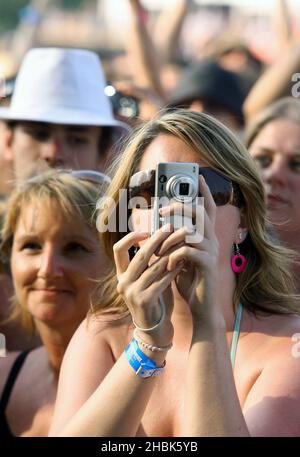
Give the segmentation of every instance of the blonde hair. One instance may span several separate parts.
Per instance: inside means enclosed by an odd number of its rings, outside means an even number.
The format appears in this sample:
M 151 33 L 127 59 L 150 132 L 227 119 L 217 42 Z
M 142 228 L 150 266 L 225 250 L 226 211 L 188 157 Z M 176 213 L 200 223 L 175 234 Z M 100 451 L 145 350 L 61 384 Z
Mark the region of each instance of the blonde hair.
M 256 137 L 263 128 L 269 123 L 278 119 L 285 119 L 296 123 L 300 125 L 300 101 L 292 97 L 283 97 L 270 105 L 256 115 L 249 123 L 246 128 L 245 137 L 245 145 L 249 148 Z
M 263 184 L 254 162 L 246 149 L 222 123 L 207 114 L 193 112 L 185 110 L 178 110 L 166 114 L 145 124 L 132 135 L 124 151 L 111 166 L 111 176 L 114 176 L 106 195 L 115 202 L 115 214 L 118 219 L 119 205 L 119 190 L 128 188 L 130 177 L 138 171 L 140 161 L 146 149 L 155 138 L 161 134 L 173 135 L 183 141 L 211 166 L 219 170 L 239 187 L 244 199 L 243 207 L 247 219 L 248 231 L 247 239 L 240 245 L 241 252 L 247 259 L 247 265 L 243 273 L 238 276 L 233 305 L 235 308 L 239 302 L 252 313 L 266 312 L 279 314 L 288 313 L 300 313 L 296 301 L 297 297 L 294 293 L 294 286 L 290 272 L 292 253 L 273 239 L 266 221 Z M 101 301 L 94 306 L 93 313 L 103 313 L 113 309 L 117 311 L 120 315 L 128 312 L 127 306 L 116 291 L 117 279 L 113 268 L 101 283 Z M 125 234 L 107 231 L 101 234 L 102 240 L 106 253 L 113 263 L 113 245 Z M 109 206 L 107 215 L 112 213 Z
M 75 177 L 69 172 L 65 170 L 51 170 L 21 184 L 14 189 L 7 203 L 6 212 L 3 224 L 0 249 L 1 257 L 9 265 L 15 230 L 21 215 L 28 205 L 38 202 L 49 203 L 53 200 L 58 203 L 64 215 L 68 218 L 78 218 L 83 221 L 90 227 L 96 230 L 96 214 L 95 210 L 97 200 L 103 193 L 101 186 L 86 180 Z M 12 311 L 7 321 L 8 322 L 21 319 L 22 324 L 28 331 L 33 332 L 35 328 L 33 319 L 29 311 L 18 302 L 16 297 L 12 297 Z
M 0 198 L 0 233 L 4 222 L 5 215 L 7 204 L 7 200 L 3 198 Z M 6 273 L 7 271 L 6 265 L 5 264 L 0 255 L 0 273 Z M 0 242 L 1 244 L 1 240 L 0 238 Z

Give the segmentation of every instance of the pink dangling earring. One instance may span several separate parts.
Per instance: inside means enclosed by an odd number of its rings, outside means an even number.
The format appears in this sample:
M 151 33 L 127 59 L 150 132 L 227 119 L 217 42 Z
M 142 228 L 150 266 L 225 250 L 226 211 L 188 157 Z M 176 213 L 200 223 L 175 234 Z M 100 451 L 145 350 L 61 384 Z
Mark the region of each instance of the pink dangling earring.
M 231 265 L 233 272 L 238 273 L 239 273 L 243 272 L 246 266 L 247 261 L 244 255 L 240 254 L 239 248 L 237 244 L 235 244 L 235 249 L 236 253 L 231 259 Z

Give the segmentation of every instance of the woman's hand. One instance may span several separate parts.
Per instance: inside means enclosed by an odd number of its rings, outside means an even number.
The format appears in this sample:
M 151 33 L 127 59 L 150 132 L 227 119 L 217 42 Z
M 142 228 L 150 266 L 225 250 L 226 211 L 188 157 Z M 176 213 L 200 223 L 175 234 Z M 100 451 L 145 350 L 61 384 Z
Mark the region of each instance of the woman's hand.
M 192 209 L 190 205 L 185 205 L 182 209 L 182 204 L 178 203 L 173 204 L 163 209 L 160 214 L 183 214 L 195 221 L 195 230 L 191 231 L 186 227 L 177 230 L 164 241 L 158 254 L 163 256 L 180 243 L 184 242 L 183 246 L 179 247 L 169 254 L 169 258 L 167 267 L 171 272 L 179 261 L 185 260 L 185 265 L 176 279 L 177 290 L 189 305 L 194 319 L 203 318 L 214 300 L 217 283 L 217 269 L 219 248 L 215 232 L 216 206 L 210 191 L 202 175 L 199 180 L 201 192 L 204 198 L 204 207 L 198 205 Z M 209 297 L 209 303 L 206 302 Z
M 167 268 L 169 260 L 169 255 L 163 255 L 153 261 L 154 254 L 165 240 L 169 237 L 172 232 L 172 227 L 169 225 L 163 227 L 147 240 L 139 250 L 133 259 L 130 262 L 128 251 L 131 247 L 136 245 L 141 241 L 149 237 L 148 233 L 132 232 L 127 235 L 114 245 L 114 255 L 118 281 L 117 291 L 123 297 L 131 313 L 134 320 L 140 328 L 150 328 L 160 321 L 162 313 L 162 306 L 159 301 L 159 296 L 163 294 L 166 311 L 166 316 L 165 321 L 156 329 L 151 331 L 151 335 L 157 344 L 164 346 L 168 345 L 171 341 L 173 336 L 173 327 L 170 319 L 173 308 L 172 292 L 170 286 L 171 282 L 175 279 L 183 266 L 183 262 L 173 260 L 172 267 Z

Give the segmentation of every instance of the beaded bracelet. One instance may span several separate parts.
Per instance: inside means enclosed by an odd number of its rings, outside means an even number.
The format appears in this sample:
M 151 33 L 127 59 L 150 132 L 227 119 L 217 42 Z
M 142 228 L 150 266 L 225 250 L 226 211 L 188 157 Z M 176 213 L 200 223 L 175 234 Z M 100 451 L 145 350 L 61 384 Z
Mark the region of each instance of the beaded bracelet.
M 149 343 L 147 343 L 140 338 L 137 334 L 138 329 L 136 327 L 133 333 L 133 334 L 134 339 L 140 344 L 140 345 L 153 352 L 165 352 L 171 349 L 173 345 L 173 343 L 171 343 L 168 345 L 163 347 L 159 347 L 152 345 Z

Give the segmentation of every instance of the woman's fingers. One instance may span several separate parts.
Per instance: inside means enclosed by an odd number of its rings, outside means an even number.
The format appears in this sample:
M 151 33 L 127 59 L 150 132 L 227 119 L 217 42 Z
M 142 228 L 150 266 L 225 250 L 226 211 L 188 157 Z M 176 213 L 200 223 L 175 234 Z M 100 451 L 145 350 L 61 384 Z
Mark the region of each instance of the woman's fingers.
M 156 255 L 161 256 L 170 250 L 174 246 L 178 247 L 184 244 L 192 244 L 195 248 L 200 248 L 201 244 L 204 240 L 202 235 L 198 232 L 185 226 L 176 231 L 167 238 L 162 244 L 158 251 L 155 252 Z
M 153 295 L 158 296 L 162 294 L 176 277 L 184 266 L 185 262 L 183 259 L 181 262 L 180 260 L 172 271 L 167 271 L 162 275 L 160 279 L 156 281 L 147 288 L 144 292 L 146 294 L 150 297 L 155 296 Z
M 131 232 L 125 236 L 120 240 L 114 244 L 113 249 L 114 253 L 114 257 L 116 268 L 117 277 L 118 277 L 127 270 L 128 266 L 130 262 L 128 250 L 132 247 L 138 244 L 138 242 L 148 238 L 150 234 L 147 232 Z
M 208 267 L 212 268 L 216 268 L 216 264 L 218 257 L 217 247 L 213 253 L 211 249 L 199 250 L 187 245 L 186 245 L 174 251 L 174 252 L 169 255 L 169 260 L 167 266 L 167 270 L 173 271 L 176 266 L 180 261 L 184 260 L 198 266 L 206 268 Z M 207 245 L 211 246 L 208 242 Z
M 130 275 L 134 276 L 135 278 L 140 276 L 143 271 L 147 268 L 151 257 L 165 239 L 172 233 L 173 229 L 170 224 L 166 224 L 157 231 L 154 235 L 150 237 L 148 232 L 132 232 L 128 234 L 115 244 L 113 248 L 117 274 L 118 278 L 122 274 L 126 272 Z M 132 246 L 137 246 L 140 241 L 147 239 L 149 238 L 139 250 L 132 261 L 130 262 L 128 251 Z
M 161 276 L 166 270 L 168 262 L 169 255 L 177 249 L 182 246 L 184 246 L 184 243 L 179 243 L 172 247 L 167 251 L 165 256 L 161 256 L 152 263 L 142 274 L 137 280 L 135 284 L 138 290 L 144 290 L 151 285 L 154 281 L 159 280 Z
M 163 255 L 173 246 L 182 242 L 192 245 L 199 248 L 204 239 L 208 239 L 213 240 L 215 235 L 214 227 L 213 226 L 203 207 L 201 210 L 202 214 L 196 216 L 198 219 L 197 228 L 195 229 L 191 223 L 187 226 L 182 227 L 177 230 L 168 237 L 162 244 L 159 250 L 155 254 L 159 255 Z M 178 213 L 182 211 L 182 206 L 179 202 L 179 204 L 175 204 L 169 207 L 171 214 Z M 191 216 L 196 214 L 192 209 L 188 207 L 188 211 Z
M 168 258 L 166 255 L 165 257 L 161 257 L 150 265 L 142 274 L 139 279 L 135 282 L 136 290 L 143 291 L 151 284 L 155 281 L 160 278 L 165 271 L 168 263 Z
M 173 228 L 171 224 L 166 224 L 157 231 L 149 238 L 139 250 L 132 261 L 130 263 L 126 271 L 126 276 L 130 277 L 131 281 L 138 279 L 141 275 L 148 267 L 151 258 L 155 252 L 160 246 L 170 235 L 173 231 Z

